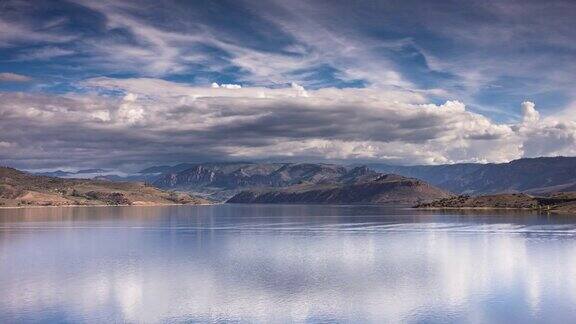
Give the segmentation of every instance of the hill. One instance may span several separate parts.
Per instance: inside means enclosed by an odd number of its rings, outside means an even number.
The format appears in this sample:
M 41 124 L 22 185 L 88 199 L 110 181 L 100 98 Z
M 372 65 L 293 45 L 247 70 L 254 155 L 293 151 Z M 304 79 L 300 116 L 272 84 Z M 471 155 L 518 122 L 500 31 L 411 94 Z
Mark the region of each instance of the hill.
M 564 192 L 562 193 L 556 193 L 546 196 L 534 196 L 521 193 L 519 194 L 504 194 L 477 196 L 471 196 L 465 195 L 441 199 L 428 203 L 423 203 L 414 207 L 419 208 L 448 209 L 526 209 L 559 212 L 576 212 L 576 193 L 572 192 Z
M 440 198 L 450 197 L 449 193 L 428 184 L 420 180 L 402 177 L 397 175 L 385 175 L 364 170 L 352 169 L 350 173 L 361 173 L 357 175 L 346 174 L 337 179 L 320 183 L 307 183 L 276 189 L 245 190 L 237 194 L 227 201 L 231 203 L 278 203 L 317 204 L 400 204 L 411 205 Z
M 152 187 L 146 186 L 142 183 L 118 182 L 99 180 L 75 179 L 67 179 L 29 174 L 12 168 L 0 167 L 0 206 L 52 206 L 75 205 L 146 205 L 169 204 L 199 204 L 208 203 L 207 200 L 185 194 L 163 191 Z

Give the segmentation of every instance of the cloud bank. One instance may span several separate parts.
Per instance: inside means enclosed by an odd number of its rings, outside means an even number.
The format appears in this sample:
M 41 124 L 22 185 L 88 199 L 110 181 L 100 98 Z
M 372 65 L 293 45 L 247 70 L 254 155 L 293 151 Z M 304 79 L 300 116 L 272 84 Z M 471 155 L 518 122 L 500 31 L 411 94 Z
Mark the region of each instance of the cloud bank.
M 242 87 L 235 85 L 210 85 L 198 87 L 156 79 L 138 78 L 131 79 L 93 78 L 79 84 L 82 95 L 77 92 L 62 95 L 0 93 L 0 160 L 5 164 L 28 168 L 44 168 L 66 166 L 84 167 L 89 166 L 135 168 L 145 164 L 213 160 L 257 160 L 262 159 L 336 161 L 381 161 L 398 164 L 433 164 L 463 162 L 501 162 L 527 156 L 576 154 L 576 122 L 571 118 L 540 117 L 533 103 L 526 102 L 521 105 L 523 118 L 516 124 L 496 123 L 482 115 L 468 111 L 462 102 L 448 101 L 442 104 L 431 104 L 420 93 L 400 90 L 344 89 L 328 88 L 308 91 L 296 83 L 284 88 Z

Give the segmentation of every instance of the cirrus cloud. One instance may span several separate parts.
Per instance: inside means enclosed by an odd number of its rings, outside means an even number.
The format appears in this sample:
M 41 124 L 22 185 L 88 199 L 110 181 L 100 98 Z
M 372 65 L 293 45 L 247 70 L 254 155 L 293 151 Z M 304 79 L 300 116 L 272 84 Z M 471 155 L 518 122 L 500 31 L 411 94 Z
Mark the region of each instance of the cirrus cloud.
M 32 78 L 24 75 L 13 73 L 7 72 L 3 72 L 5 73 L 0 73 L 0 82 L 27 82 L 31 80 L 32 80 Z

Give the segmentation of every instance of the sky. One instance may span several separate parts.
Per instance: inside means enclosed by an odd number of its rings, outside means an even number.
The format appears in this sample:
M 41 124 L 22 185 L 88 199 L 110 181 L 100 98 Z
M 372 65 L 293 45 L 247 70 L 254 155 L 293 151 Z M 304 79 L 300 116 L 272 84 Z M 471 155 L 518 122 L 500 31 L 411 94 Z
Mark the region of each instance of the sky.
M 471 162 L 504 162 L 524 157 L 576 155 L 576 39 L 576 1 L 412 1 L 268 0 L 202 1 L 115 1 L 101 0 L 41 1 L 1 0 L 0 5 L 0 164 L 26 169 L 73 169 L 96 167 L 130 170 L 152 165 L 210 161 L 318 161 L 345 163 L 436 164 Z

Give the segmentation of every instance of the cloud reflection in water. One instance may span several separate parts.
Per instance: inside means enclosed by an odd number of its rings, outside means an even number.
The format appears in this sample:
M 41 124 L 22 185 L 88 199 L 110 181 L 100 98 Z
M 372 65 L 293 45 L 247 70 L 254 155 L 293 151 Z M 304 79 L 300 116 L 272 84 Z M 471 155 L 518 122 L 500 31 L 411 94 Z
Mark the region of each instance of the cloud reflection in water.
M 388 322 L 443 321 L 502 321 L 567 320 L 576 313 L 576 232 L 573 225 L 543 222 L 528 217 L 525 222 L 494 217 L 488 222 L 437 215 L 407 217 L 406 212 L 364 209 L 360 207 L 244 207 L 218 206 L 193 209 L 164 208 L 156 209 L 55 209 L 59 214 L 57 219 L 22 220 L 22 214 L 3 218 L 0 227 L 0 312 L 1 321 L 40 319 L 58 321 L 108 321 L 153 322 L 196 320 L 202 321 L 229 320 L 272 322 L 323 320 Z

